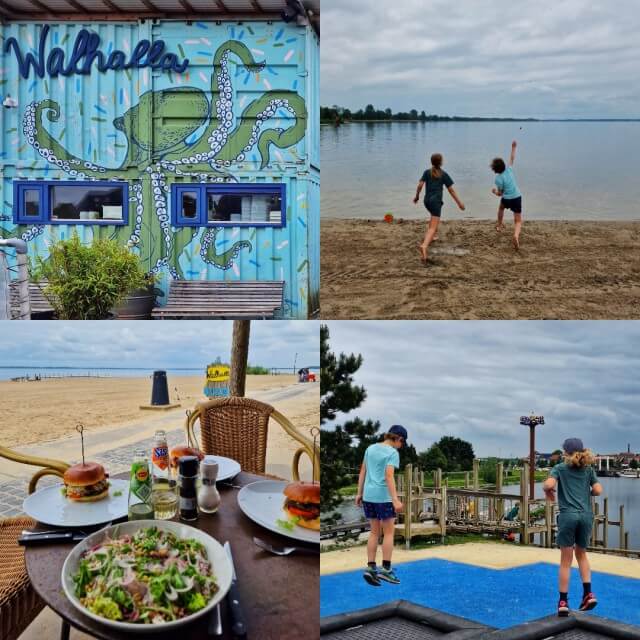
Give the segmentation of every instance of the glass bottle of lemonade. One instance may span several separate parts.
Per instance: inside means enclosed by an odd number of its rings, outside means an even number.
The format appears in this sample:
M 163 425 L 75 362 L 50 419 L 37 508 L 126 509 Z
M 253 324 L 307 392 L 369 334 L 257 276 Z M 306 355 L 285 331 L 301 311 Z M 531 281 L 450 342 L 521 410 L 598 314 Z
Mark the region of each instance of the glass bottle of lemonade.
M 136 449 L 131 467 L 129 493 L 128 500 L 128 520 L 154 519 L 154 508 L 151 500 L 152 486 L 148 460 L 144 449 Z
M 156 519 L 169 519 L 175 516 L 177 508 L 177 499 L 175 487 L 175 482 L 172 478 L 166 432 L 162 430 L 158 430 L 155 434 L 152 452 L 152 501 L 154 508 Z

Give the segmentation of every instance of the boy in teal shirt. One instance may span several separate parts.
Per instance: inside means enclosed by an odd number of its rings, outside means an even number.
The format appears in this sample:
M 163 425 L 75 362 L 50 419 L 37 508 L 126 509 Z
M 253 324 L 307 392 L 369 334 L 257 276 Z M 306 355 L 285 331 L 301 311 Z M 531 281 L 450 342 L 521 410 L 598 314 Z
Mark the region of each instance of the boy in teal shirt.
M 512 146 L 509 167 L 506 167 L 504 160 L 501 158 L 496 158 L 492 161 L 491 166 L 492 170 L 497 174 L 495 181 L 495 188 L 492 189 L 492 193 L 501 198 L 498 213 L 498 217 L 496 229 L 499 232 L 504 230 L 505 226 L 503 222 L 505 209 L 513 210 L 514 218 L 514 235 L 513 242 L 515 250 L 519 250 L 519 241 L 522 225 L 522 195 L 517 185 L 513 168 L 516 153 L 517 143 L 514 139 Z
M 559 509 L 557 543 L 561 550 L 561 563 L 559 573 L 559 592 L 558 615 L 565 618 L 569 613 L 568 595 L 570 571 L 574 554 L 577 560 L 583 584 L 583 597 L 579 610 L 584 611 L 593 609 L 597 604 L 597 600 L 591 589 L 591 572 L 586 550 L 589 544 L 594 518 L 591 505 L 591 496 L 599 496 L 602 492 L 602 486 L 598 481 L 593 466 L 595 459 L 591 451 L 585 449 L 581 440 L 577 438 L 571 438 L 564 441 L 564 461 L 552 468 L 550 476 L 545 482 L 543 486 L 547 499 L 554 502 L 557 489 Z
M 371 445 L 366 450 L 359 475 L 358 490 L 356 498 L 356 506 L 362 506 L 366 517 L 370 524 L 370 532 L 367 545 L 368 565 L 363 575 L 364 579 L 372 586 L 380 586 L 382 580 L 395 584 L 400 583 L 391 566 L 396 512 L 402 512 L 403 505 L 398 498 L 395 483 L 394 470 L 399 468 L 399 456 L 398 451 L 406 442 L 408 435 L 406 429 L 399 425 L 394 425 L 385 434 L 382 442 Z M 383 537 L 382 549 L 383 561 L 382 569 L 376 566 L 377 546 L 382 531 Z

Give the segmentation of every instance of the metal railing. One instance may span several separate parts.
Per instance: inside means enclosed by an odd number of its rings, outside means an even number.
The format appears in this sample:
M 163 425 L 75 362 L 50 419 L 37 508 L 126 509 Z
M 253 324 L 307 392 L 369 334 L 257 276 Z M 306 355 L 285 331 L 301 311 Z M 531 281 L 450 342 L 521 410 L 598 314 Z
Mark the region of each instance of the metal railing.
M 17 306 L 18 312 L 15 319 L 27 320 L 31 318 L 29 291 L 28 260 L 27 255 L 27 243 L 20 239 L 13 238 L 9 239 L 0 239 L 0 320 L 13 319 L 10 284 L 12 279 L 10 273 L 14 272 L 18 275 L 15 279 L 17 290 L 18 302 Z M 10 267 L 6 253 L 7 248 L 13 249 L 15 253 L 15 267 Z

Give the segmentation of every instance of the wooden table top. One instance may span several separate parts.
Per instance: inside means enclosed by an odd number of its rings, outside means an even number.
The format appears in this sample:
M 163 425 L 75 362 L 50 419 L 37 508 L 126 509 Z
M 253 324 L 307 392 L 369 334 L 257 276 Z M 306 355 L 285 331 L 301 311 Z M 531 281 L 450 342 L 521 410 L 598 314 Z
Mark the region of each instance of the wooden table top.
M 309 546 L 271 532 L 259 526 L 243 514 L 237 503 L 238 489 L 219 485 L 222 502 L 218 513 L 211 515 L 201 514 L 196 522 L 188 524 L 208 533 L 222 544 L 227 540 L 231 543 L 239 590 L 247 627 L 247 639 L 252 640 L 313 640 L 319 637 L 319 555 L 297 554 L 281 557 L 265 552 L 254 544 L 253 537 L 257 536 L 277 546 Z M 100 640 L 131 640 L 134 636 L 159 640 L 174 640 L 179 637 L 190 640 L 207 639 L 208 616 L 174 633 L 142 633 L 118 633 L 80 613 L 67 599 L 61 585 L 62 566 L 73 545 L 54 545 L 26 547 L 25 557 L 28 574 L 35 589 L 47 605 L 74 627 Z M 226 600 L 220 606 L 225 640 L 233 638 Z M 264 478 L 242 472 L 232 482 L 239 487 Z M 128 479 L 128 472 L 114 477 Z

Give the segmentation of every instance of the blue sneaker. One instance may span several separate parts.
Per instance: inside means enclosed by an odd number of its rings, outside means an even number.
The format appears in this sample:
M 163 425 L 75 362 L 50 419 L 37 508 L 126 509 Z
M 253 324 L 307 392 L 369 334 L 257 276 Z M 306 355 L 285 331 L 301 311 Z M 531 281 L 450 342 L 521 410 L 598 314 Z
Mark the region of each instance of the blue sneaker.
M 377 586 L 375 587 L 382 586 L 378 578 L 378 570 L 370 567 L 367 567 L 363 573 L 363 577 L 368 584 L 372 586 Z
M 387 569 L 383 568 L 378 569 L 377 576 L 379 580 L 383 580 L 393 584 L 399 584 L 400 582 L 399 578 L 395 574 L 393 568 Z

